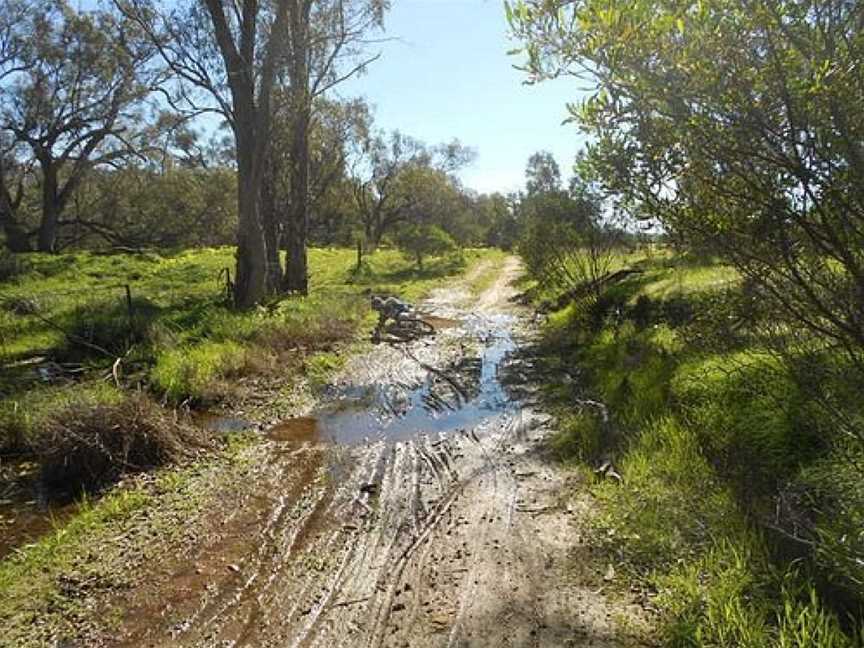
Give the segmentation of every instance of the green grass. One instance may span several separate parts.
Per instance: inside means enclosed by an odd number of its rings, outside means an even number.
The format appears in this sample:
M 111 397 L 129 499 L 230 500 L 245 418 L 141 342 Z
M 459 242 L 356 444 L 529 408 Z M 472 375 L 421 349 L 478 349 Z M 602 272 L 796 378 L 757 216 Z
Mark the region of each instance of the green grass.
M 599 303 L 573 304 L 549 317 L 543 335 L 549 366 L 579 368 L 578 392 L 556 381 L 544 391 L 562 426 L 552 445 L 561 459 L 594 462 L 611 455 L 623 481 L 601 480 L 592 487 L 598 503 L 594 540 L 604 554 L 652 595 L 652 604 L 660 610 L 659 632 L 665 646 L 857 646 L 839 620 L 851 614 L 851 628 L 860 626 L 863 575 L 855 565 L 864 548 L 858 539 L 864 518 L 864 496 L 859 472 L 849 458 L 855 451 L 836 442 L 838 435 L 824 415 L 808 398 L 800 380 L 812 373 L 812 358 L 799 370 L 772 354 L 745 330 L 727 330 L 740 283 L 733 270 L 713 262 L 676 258 L 664 253 L 651 259 L 629 259 L 645 270 L 610 289 Z M 813 552 L 793 547 L 797 560 L 789 562 L 790 547 L 765 522 L 773 519 L 777 491 L 790 491 L 815 524 L 816 542 Z M 604 424 L 595 408 L 573 409 L 574 395 L 606 404 L 612 420 Z M 849 416 L 858 416 L 849 388 L 838 381 L 836 391 Z M 828 380 L 845 375 L 839 368 L 832 376 L 815 380 Z M 829 357 L 817 358 L 823 367 L 834 361 Z
M 226 248 L 157 255 L 28 255 L 25 271 L 0 286 L 0 360 L 9 369 L 0 380 L 0 446 L 28 448 L 51 417 L 74 406 L 120 401 L 125 393 L 104 379 L 117 353 L 124 353 L 123 372 L 143 381 L 155 398 L 206 403 L 226 396 L 238 376 L 276 371 L 280 378 L 305 377 L 312 388 L 322 386 L 338 371 L 358 340 L 375 319 L 368 309 L 368 292 L 394 293 L 413 301 L 486 259 L 499 260 L 499 252 L 467 249 L 462 256 L 428 261 L 421 273 L 397 251 L 381 250 L 368 258 L 362 273 L 353 273 L 354 251 L 330 249 L 310 250 L 311 294 L 305 298 L 289 298 L 243 313 L 226 308 L 217 275 L 221 268 L 233 267 L 232 250 Z M 90 615 L 87 595 L 64 589 L 67 576 L 100 590 L 124 587 L 130 576 L 121 570 L 130 556 L 140 556 L 153 537 L 163 538 L 183 532 L 189 517 L 208 507 L 217 484 L 239 481 L 257 451 L 246 436 L 231 436 L 217 452 L 189 465 L 167 468 L 82 503 L 79 511 L 53 532 L 0 561 L 0 645 L 44 645 L 74 629 L 70 620 Z M 14 365 L 35 355 L 79 364 L 87 370 L 82 380 L 69 384 L 45 384 L 35 377 L 28 365 Z M 136 316 L 130 323 L 125 308 L 125 290 L 115 286 L 129 282 L 132 288 Z M 76 343 L 80 337 L 107 351 L 108 355 Z M 71 332 L 73 340 L 55 327 Z
M 226 305 L 221 270 L 233 267 L 233 248 L 186 250 L 177 253 L 28 255 L 20 273 L 0 285 L 0 363 L 8 368 L 0 379 L 0 448 L 26 445 L 44 417 L 54 409 L 54 395 L 67 389 L 43 385 L 31 368 L 21 362 L 38 356 L 84 366 L 87 388 L 103 377 L 118 356 L 124 356 L 123 370 L 146 384 L 156 396 L 174 402 L 210 403 L 230 396 L 232 381 L 244 373 L 281 370 L 283 375 L 302 375 L 304 361 L 312 361 L 311 376 L 320 380 L 323 360 L 314 361 L 315 353 L 331 353 L 335 345 L 349 342 L 371 324 L 367 293 L 380 292 L 417 300 L 445 280 L 498 253 L 486 250 L 466 250 L 462 254 L 430 260 L 421 272 L 398 251 L 383 249 L 367 257 L 361 273 L 354 272 L 355 251 L 346 249 L 310 249 L 310 297 L 291 298 L 246 312 L 235 312 Z M 127 309 L 125 286 L 129 285 L 134 303 L 131 319 Z

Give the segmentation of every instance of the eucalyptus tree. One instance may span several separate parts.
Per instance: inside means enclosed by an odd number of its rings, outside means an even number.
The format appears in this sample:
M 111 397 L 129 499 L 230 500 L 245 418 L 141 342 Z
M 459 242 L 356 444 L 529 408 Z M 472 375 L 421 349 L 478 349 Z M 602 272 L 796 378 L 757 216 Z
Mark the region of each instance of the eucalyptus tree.
M 860 107 L 864 80 L 864 4 L 842 0 L 691 0 L 685 2 L 585 0 L 524 0 L 507 6 L 513 31 L 524 41 L 525 67 L 531 81 L 571 74 L 596 85 L 594 95 L 571 107 L 573 116 L 594 139 L 588 163 L 604 184 L 642 214 L 659 219 L 673 236 L 718 253 L 735 265 L 790 324 L 814 333 L 818 344 L 837 344 L 864 372 L 864 112 Z
M 560 168 L 552 154 L 547 151 L 540 151 L 531 155 L 526 166 L 526 191 L 530 195 L 560 191 L 562 182 Z
M 367 55 L 367 47 L 374 34 L 383 27 L 384 14 L 389 6 L 389 0 L 289 0 L 289 45 L 286 55 L 287 106 L 290 117 L 290 141 L 288 151 L 290 174 L 290 209 L 284 241 L 287 252 L 287 263 L 282 286 L 287 290 L 304 294 L 308 291 L 307 242 L 312 196 L 310 192 L 311 134 L 315 126 L 314 115 L 316 106 L 326 104 L 316 101 L 339 84 L 365 70 L 379 55 Z
M 238 226 L 234 299 L 236 307 L 245 308 L 261 302 L 275 287 L 268 281 L 267 262 L 268 255 L 261 210 L 261 193 L 265 175 L 265 155 L 269 140 L 272 112 L 271 100 L 278 72 L 288 47 L 291 0 L 264 2 L 252 0 L 115 0 L 116 5 L 144 31 L 173 75 L 172 81 L 160 87 L 164 99 L 171 107 L 191 117 L 212 113 L 228 121 L 234 137 L 238 178 Z
M 362 142 L 354 155 L 351 170 L 353 192 L 367 244 L 373 248 L 379 245 L 384 235 L 392 231 L 395 227 L 412 219 L 427 192 L 423 191 L 425 181 L 439 181 L 441 174 L 451 174 L 469 163 L 475 156 L 474 151 L 463 145 L 457 140 L 434 147 L 429 147 L 422 142 L 396 131 L 386 135 L 381 133 L 371 134 Z
M 38 167 L 38 180 L 41 186 L 41 218 L 36 233 L 38 250 L 47 252 L 55 250 L 62 213 L 84 178 L 95 167 L 116 162 L 141 148 L 139 125 L 145 100 L 158 71 L 149 64 L 154 50 L 136 27 L 123 17 L 106 10 L 77 11 L 65 0 L 39 0 L 27 3 L 5 0 L 0 3 L 0 126 L 8 143 L 0 176 L 4 186 L 0 193 L 0 203 L 9 243 L 19 248 L 29 248 L 29 232 L 24 232 L 16 219 L 11 189 L 7 186 L 9 169 L 26 163 L 26 157 L 11 154 L 26 148 Z
M 0 139 L 0 230 L 3 234 L 6 248 L 12 252 L 27 252 L 32 250 L 31 236 L 26 224 L 19 214 L 19 209 L 24 199 L 28 181 L 32 181 L 32 166 L 22 159 L 15 142 L 10 142 L 7 137 L 5 142 Z
M 305 242 L 317 210 L 325 200 L 331 203 L 329 193 L 345 180 L 348 151 L 367 134 L 370 118 L 369 106 L 361 99 L 339 100 L 317 97 L 308 124 L 306 161 L 304 165 L 307 173 L 303 216 L 302 241 L 292 240 L 289 236 L 301 234 L 290 223 L 297 217 L 295 183 L 296 177 L 295 152 L 292 147 L 295 133 L 295 116 L 287 89 L 277 88 L 274 103 L 273 126 L 268 153 L 267 177 L 262 198 L 270 259 L 271 280 L 287 289 L 302 292 L 302 285 L 288 283 L 287 278 L 291 257 L 305 259 Z M 284 248 L 288 254 L 289 262 L 284 275 L 279 260 L 279 250 Z

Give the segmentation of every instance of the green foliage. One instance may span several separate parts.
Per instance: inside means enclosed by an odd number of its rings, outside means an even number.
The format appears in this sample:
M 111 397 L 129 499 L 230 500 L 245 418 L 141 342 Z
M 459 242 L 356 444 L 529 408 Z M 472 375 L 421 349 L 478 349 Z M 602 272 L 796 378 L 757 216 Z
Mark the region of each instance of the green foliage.
M 577 459 L 586 462 L 598 459 L 605 446 L 604 429 L 601 415 L 590 412 L 583 411 L 578 413 L 566 412 L 558 417 L 557 432 L 552 441 L 552 448 L 560 459 L 565 460 Z
M 840 432 L 813 394 L 826 392 L 847 394 L 831 401 L 847 417 L 856 415 L 856 401 L 847 390 L 848 375 L 832 367 L 843 357 L 822 352 L 793 361 L 757 344 L 761 340 L 744 326 L 730 339 L 737 297 L 746 288 L 713 261 L 680 262 L 662 256 L 646 264 L 644 273 L 610 290 L 590 308 L 575 303 L 550 317 L 545 336 L 565 367 L 579 366 L 581 397 L 604 402 L 612 420 L 603 424 L 594 407 L 573 411 L 573 388 L 552 387 L 546 392 L 556 405 L 562 429 L 553 446 L 560 456 L 592 461 L 611 455 L 623 482 L 606 479 L 593 488 L 601 504 L 595 541 L 629 573 L 657 593 L 654 602 L 662 612 L 659 630 L 665 645 L 681 646 L 766 646 L 853 645 L 838 623 L 838 612 L 858 608 L 864 576 L 855 562 L 864 550 L 860 542 L 864 503 L 856 441 Z M 787 536 L 777 534 L 777 527 L 789 535 L 798 533 L 814 547 L 793 567 L 780 559 Z M 828 389 L 813 393 L 810 383 L 815 380 Z
M 704 443 L 720 466 L 727 473 L 737 473 L 737 479 L 755 492 L 766 488 L 780 476 L 793 473 L 799 463 L 819 455 L 824 441 L 814 434 L 815 430 L 801 407 L 804 398 L 786 368 L 775 357 L 763 353 L 743 352 L 730 356 L 718 356 L 683 364 L 670 384 L 684 420 L 697 429 L 711 430 Z M 759 489 L 758 482 L 764 479 L 770 480 Z
M 416 261 L 418 268 L 422 270 L 424 258 L 432 256 L 440 256 L 456 250 L 456 244 L 452 237 L 441 228 L 435 225 L 419 225 L 407 225 L 400 228 L 394 237 L 397 245 L 407 255 L 413 257 Z
M 330 352 L 323 352 L 315 355 L 306 362 L 306 374 L 310 382 L 314 388 L 320 388 L 326 385 L 337 371 L 343 367 L 345 362 L 344 356 Z
M 78 243 L 97 248 L 105 244 L 135 248 L 142 247 L 176 248 L 181 247 L 205 247 L 231 244 L 236 236 L 237 214 L 236 194 L 237 184 L 235 172 L 227 168 L 188 168 L 174 166 L 160 172 L 132 167 L 93 173 L 79 191 L 81 200 L 86 199 L 94 205 L 88 216 L 89 221 L 96 223 L 91 236 Z
M 860 140 L 864 124 L 853 90 L 864 80 L 864 40 L 852 26 L 861 23 L 864 9 L 860 4 L 833 0 L 815 6 L 808 0 L 778 0 L 749 5 L 723 0 L 695 5 L 648 0 L 624 5 L 598 0 L 579 0 L 560 7 L 545 0 L 523 0 L 508 13 L 514 34 L 523 40 L 528 75 L 533 81 L 565 73 L 584 74 L 596 84 L 596 93 L 571 106 L 572 117 L 593 137 L 582 172 L 599 181 L 633 212 L 659 220 L 674 238 L 689 249 L 718 253 L 760 290 L 759 296 L 784 323 L 823 341 L 830 340 L 860 359 L 864 352 L 864 296 L 859 288 L 864 264 L 864 210 L 858 198 L 864 177 L 859 153 L 847 143 Z M 788 142 L 808 142 L 805 152 Z

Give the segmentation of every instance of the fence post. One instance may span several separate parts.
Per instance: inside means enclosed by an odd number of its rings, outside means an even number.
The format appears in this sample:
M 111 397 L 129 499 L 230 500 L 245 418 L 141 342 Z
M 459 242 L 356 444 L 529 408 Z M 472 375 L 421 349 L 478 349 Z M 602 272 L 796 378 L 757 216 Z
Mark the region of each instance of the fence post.
M 132 298 L 131 287 L 129 284 L 124 285 L 126 297 L 126 302 L 129 319 L 131 323 L 134 318 L 134 310 Z
M 363 251 L 362 242 L 358 237 L 356 244 L 357 254 L 357 265 L 356 269 L 359 274 L 362 266 L 362 255 Z

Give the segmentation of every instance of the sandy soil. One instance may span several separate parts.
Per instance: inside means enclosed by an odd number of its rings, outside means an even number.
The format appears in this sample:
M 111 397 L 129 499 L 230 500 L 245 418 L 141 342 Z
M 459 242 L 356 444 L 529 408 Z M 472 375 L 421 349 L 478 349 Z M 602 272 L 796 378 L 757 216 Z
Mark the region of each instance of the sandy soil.
M 331 416 L 345 395 L 363 393 L 369 409 L 379 412 L 382 432 L 348 444 L 330 444 L 324 418 L 299 419 L 272 431 L 249 478 L 225 490 L 221 506 L 187 533 L 191 539 L 179 553 L 154 556 L 151 577 L 110 600 L 119 628 L 99 641 L 104 644 L 134 646 L 480 646 L 639 646 L 646 626 L 637 606 L 604 594 L 604 565 L 594 565 L 581 537 L 588 499 L 579 485 L 579 474 L 548 459 L 543 442 L 552 431 L 550 418 L 529 405 L 533 387 L 526 377 L 531 355 L 518 352 L 529 344 L 532 330 L 527 315 L 511 302 L 519 262 L 508 259 L 493 285 L 476 298 L 461 284 L 436 292 L 422 308 L 445 321 L 456 320 L 433 338 L 405 347 L 383 346 L 350 362 L 332 391 Z M 403 430 L 397 441 L 386 433 L 416 404 L 420 386 L 427 419 L 418 418 L 418 430 Z

